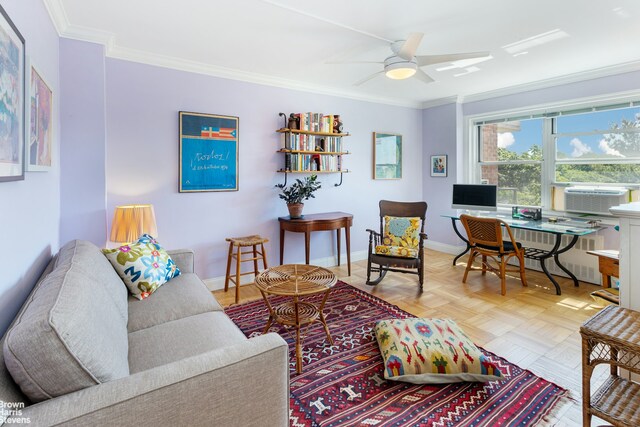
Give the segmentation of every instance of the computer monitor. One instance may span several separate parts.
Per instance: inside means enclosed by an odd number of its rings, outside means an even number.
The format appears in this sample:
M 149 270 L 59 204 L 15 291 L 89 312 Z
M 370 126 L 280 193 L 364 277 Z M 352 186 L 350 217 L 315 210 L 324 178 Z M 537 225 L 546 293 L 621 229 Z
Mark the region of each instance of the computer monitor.
M 480 211 L 493 211 L 497 210 L 497 185 L 487 185 L 483 184 L 479 185 L 469 184 L 454 184 L 453 186 L 452 209 L 462 209 Z

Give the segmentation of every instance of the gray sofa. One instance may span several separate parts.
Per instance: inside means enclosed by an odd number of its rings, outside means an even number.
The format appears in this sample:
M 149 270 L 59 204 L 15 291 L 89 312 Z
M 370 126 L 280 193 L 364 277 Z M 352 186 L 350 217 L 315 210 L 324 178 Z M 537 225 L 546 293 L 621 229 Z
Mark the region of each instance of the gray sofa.
M 128 295 L 126 287 L 99 248 L 86 241 L 73 241 L 64 246 L 51 261 L 1 342 L 3 348 L 0 366 L 0 401 L 5 402 L 4 418 L 0 407 L 0 425 L 10 411 L 6 425 L 28 418 L 31 425 L 59 425 L 72 426 L 117 425 L 153 426 L 164 425 L 216 426 L 288 426 L 289 385 L 288 346 L 280 336 L 272 333 L 248 339 L 225 314 L 204 284 L 193 272 L 194 254 L 190 250 L 168 251 L 183 273 L 162 286 L 147 299 L 140 301 Z M 7 410 L 6 401 L 18 406 Z

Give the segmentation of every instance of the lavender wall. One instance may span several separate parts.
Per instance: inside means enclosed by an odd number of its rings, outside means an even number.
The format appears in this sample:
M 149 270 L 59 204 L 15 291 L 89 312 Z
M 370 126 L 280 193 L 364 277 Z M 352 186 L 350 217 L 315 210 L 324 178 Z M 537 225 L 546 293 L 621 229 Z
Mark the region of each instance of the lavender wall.
M 421 110 L 383 105 L 223 79 L 108 58 L 106 62 L 107 142 L 107 210 L 109 217 L 116 205 L 128 203 L 151 203 L 155 206 L 160 241 L 168 247 L 190 247 L 196 250 L 196 270 L 204 279 L 224 276 L 227 251 L 225 237 L 258 233 L 271 239 L 267 249 L 270 264 L 278 263 L 278 216 L 287 215 L 286 205 L 278 198 L 274 185 L 283 180 L 283 175 L 275 172 L 283 163 L 282 155 L 275 152 L 280 146 L 280 136 L 274 132 L 284 123 L 277 113 L 308 111 L 341 114 L 346 128 L 352 135 L 344 140 L 351 154 L 344 159 L 345 165 L 354 173 L 345 174 L 342 187 L 333 187 L 340 175 L 320 175 L 323 186 L 316 198 L 305 202 L 305 213 L 344 211 L 355 214 L 352 232 L 352 253 L 366 250 L 367 236 L 364 230 L 378 223 L 378 201 L 383 198 L 409 201 L 422 199 L 422 117 Z M 178 193 L 178 114 L 180 110 L 236 116 L 240 117 L 239 141 L 239 192 Z M 390 181 L 372 181 L 372 131 L 393 132 L 403 134 L 403 179 Z M 323 232 L 312 235 L 311 258 L 316 260 L 332 256 L 332 250 L 335 245 L 335 233 Z M 303 235 L 289 233 L 286 238 L 285 262 L 304 262 Z
M 106 187 L 105 164 L 106 137 L 104 47 L 101 45 L 60 38 L 60 87 L 63 95 L 60 102 L 62 127 L 61 137 L 64 142 L 61 148 L 61 198 L 64 202 L 61 207 L 60 232 L 60 245 L 74 239 L 88 240 L 103 248 L 106 241 Z
M 457 159 L 463 155 L 458 146 L 458 141 L 461 137 L 459 130 L 461 119 L 459 115 L 459 104 L 453 103 L 422 110 L 422 116 L 423 126 L 422 135 L 424 147 L 423 152 L 423 199 L 429 203 L 427 218 L 427 232 L 429 236 L 429 246 L 438 249 L 443 249 L 437 244 L 460 245 L 460 240 L 452 231 L 450 220 L 440 216 L 451 212 L 452 185 L 457 182 L 456 176 L 459 167 Z M 446 154 L 448 158 L 448 177 L 430 177 L 430 156 Z
M 30 57 L 32 65 L 36 68 L 53 92 L 54 105 L 52 170 L 48 172 L 26 172 L 25 181 L 0 183 L 0 235 L 2 239 L 0 254 L 4 267 L 0 276 L 0 335 L 2 335 L 15 315 L 52 255 L 58 248 L 58 230 L 60 205 L 59 106 L 58 37 L 43 3 L 39 0 L 7 0 L 2 2 L 3 7 L 26 40 L 27 53 Z

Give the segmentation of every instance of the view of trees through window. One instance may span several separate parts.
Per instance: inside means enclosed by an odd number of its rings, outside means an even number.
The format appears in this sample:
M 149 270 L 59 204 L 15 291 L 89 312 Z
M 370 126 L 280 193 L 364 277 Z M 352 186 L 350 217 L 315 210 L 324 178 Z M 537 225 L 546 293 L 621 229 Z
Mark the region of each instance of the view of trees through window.
M 545 181 L 542 171 L 543 162 L 553 162 L 555 170 L 555 182 L 602 184 L 640 184 L 640 107 L 604 109 L 599 111 L 588 110 L 579 114 L 556 115 L 552 117 L 545 117 L 506 121 L 478 125 L 479 147 L 479 159 L 482 183 L 498 184 L 498 204 L 542 205 L 542 186 L 553 184 Z M 544 153 L 544 146 L 555 146 L 555 153 Z M 552 145 L 544 143 L 552 140 Z
M 542 119 L 514 121 L 481 125 L 481 176 L 482 182 L 498 185 L 498 204 L 541 205 L 542 162 L 543 158 L 542 143 Z

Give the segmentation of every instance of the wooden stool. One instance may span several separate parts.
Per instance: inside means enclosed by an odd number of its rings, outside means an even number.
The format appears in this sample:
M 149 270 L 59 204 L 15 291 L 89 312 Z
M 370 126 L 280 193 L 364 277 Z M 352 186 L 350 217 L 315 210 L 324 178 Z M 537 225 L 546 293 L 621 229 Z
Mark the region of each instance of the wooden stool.
M 254 274 L 256 277 L 259 273 L 258 268 L 258 260 L 262 259 L 264 269 L 268 269 L 264 244 L 269 240 L 258 235 L 253 235 L 249 236 L 243 237 L 226 238 L 226 241 L 230 242 L 228 256 L 225 283 L 225 293 L 228 289 L 230 280 L 236 285 L 235 303 L 239 302 L 240 279 L 242 275 Z M 241 273 L 241 263 L 253 261 L 254 268 L 253 271 Z M 231 264 L 232 259 L 236 259 L 236 271 L 235 278 L 230 276 Z M 242 258 L 242 255 L 252 254 L 252 258 Z M 252 250 L 243 251 L 242 248 L 251 246 Z M 259 244 L 261 248 L 260 251 L 256 250 Z M 234 253 L 234 247 L 236 247 L 236 253 Z
M 640 426 L 640 385 L 618 375 L 618 368 L 622 368 L 634 373 L 640 373 L 640 312 L 613 305 L 610 305 L 585 322 L 580 329 L 582 337 L 582 373 L 583 426 L 587 427 L 591 425 L 591 416 L 595 415 L 616 426 Z M 600 363 L 610 364 L 610 375 L 603 385 L 591 396 L 590 380 L 594 367 Z

